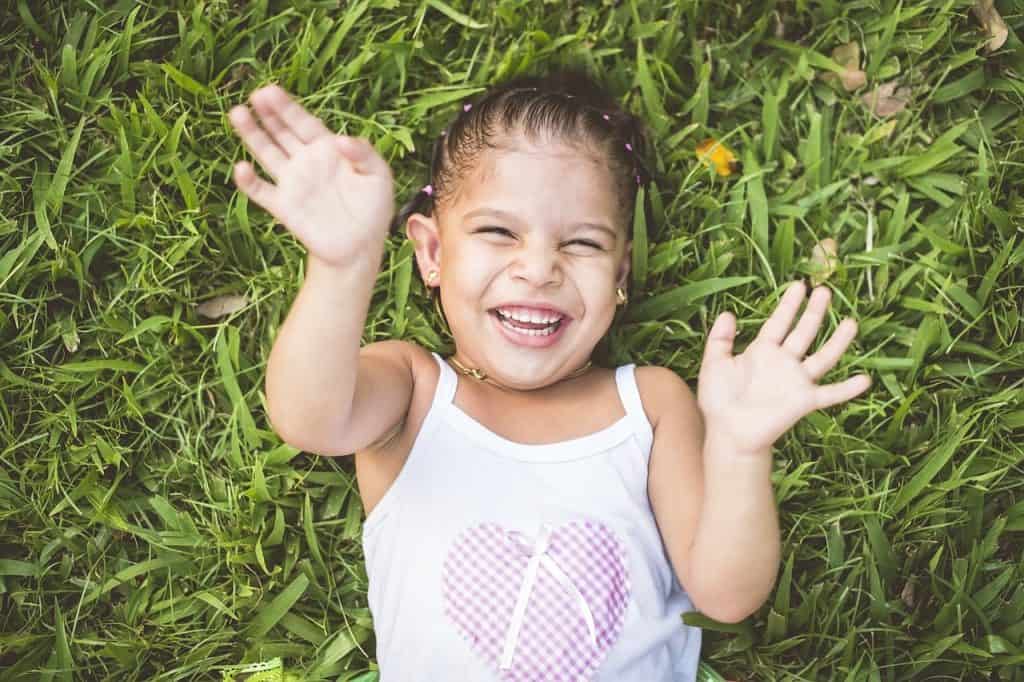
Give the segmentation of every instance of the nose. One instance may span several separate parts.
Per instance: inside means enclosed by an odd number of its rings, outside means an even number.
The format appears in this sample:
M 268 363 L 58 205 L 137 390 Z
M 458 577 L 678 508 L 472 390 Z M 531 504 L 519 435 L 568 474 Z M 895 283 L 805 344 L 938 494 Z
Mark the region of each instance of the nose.
M 517 250 L 510 271 L 513 278 L 523 280 L 539 287 L 556 284 L 560 284 L 563 278 L 563 273 L 560 253 L 548 244 L 538 241 L 531 245 L 526 245 Z

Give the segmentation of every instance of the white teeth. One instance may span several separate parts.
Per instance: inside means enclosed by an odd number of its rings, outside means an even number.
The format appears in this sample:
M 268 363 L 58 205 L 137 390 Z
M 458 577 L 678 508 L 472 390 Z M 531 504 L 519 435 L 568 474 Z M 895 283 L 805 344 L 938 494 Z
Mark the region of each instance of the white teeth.
M 556 325 L 543 330 L 525 329 L 520 328 L 513 325 L 509 322 L 499 317 L 501 324 L 513 332 L 524 335 L 535 336 L 546 336 L 551 334 L 557 329 Z
M 538 323 L 552 323 L 561 319 L 561 316 L 555 313 L 544 312 L 520 308 L 499 308 L 498 310 L 503 316 L 523 322 Z

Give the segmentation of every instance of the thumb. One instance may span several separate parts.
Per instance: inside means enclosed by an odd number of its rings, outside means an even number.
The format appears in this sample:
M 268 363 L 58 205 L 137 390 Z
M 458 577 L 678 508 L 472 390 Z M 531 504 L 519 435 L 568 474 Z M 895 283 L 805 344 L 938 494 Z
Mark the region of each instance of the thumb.
M 736 323 L 734 316 L 728 312 L 723 312 L 717 317 L 708 334 L 704 354 L 704 360 L 726 360 L 732 358 L 733 343 L 735 335 Z
M 337 147 L 344 157 L 351 162 L 356 172 L 363 174 L 379 174 L 388 170 L 386 162 L 381 158 L 372 144 L 366 138 L 338 135 L 336 139 Z

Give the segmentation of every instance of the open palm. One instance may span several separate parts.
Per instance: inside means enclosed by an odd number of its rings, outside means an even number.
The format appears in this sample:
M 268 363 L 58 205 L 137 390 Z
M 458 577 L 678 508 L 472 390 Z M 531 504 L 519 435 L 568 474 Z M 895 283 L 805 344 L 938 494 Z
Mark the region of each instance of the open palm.
M 232 107 L 228 117 L 245 145 L 276 184 L 260 179 L 249 162 L 239 162 L 235 168 L 235 180 L 240 190 L 271 214 L 300 240 L 314 256 L 330 264 L 343 265 L 365 256 L 367 246 L 384 241 L 394 211 L 393 178 L 387 163 L 366 139 L 336 135 L 277 86 L 271 85 L 255 91 L 250 100 L 259 122 L 247 106 Z
M 869 375 L 858 375 L 836 384 L 820 385 L 815 383 L 835 366 L 857 332 L 856 322 L 850 318 L 843 320 L 831 338 L 814 354 L 804 357 L 815 338 L 825 314 L 831 294 L 827 287 L 816 287 L 797 326 L 790 333 L 790 327 L 805 296 L 805 285 L 797 280 L 787 289 L 778 306 L 741 355 L 733 356 L 732 352 L 736 326 L 735 317 L 725 312 L 717 318 L 709 333 L 699 374 L 697 396 L 708 433 L 717 432 L 740 453 L 758 453 L 770 448 L 778 438 L 808 413 L 850 400 L 867 389 L 872 384 Z

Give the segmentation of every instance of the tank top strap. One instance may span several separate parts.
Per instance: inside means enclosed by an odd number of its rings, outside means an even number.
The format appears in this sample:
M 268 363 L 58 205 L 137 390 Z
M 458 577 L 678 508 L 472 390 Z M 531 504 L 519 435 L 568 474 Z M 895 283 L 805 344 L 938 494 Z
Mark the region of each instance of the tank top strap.
M 440 373 L 433 400 L 433 406 L 449 405 L 453 401 L 457 386 L 457 376 L 454 370 L 450 366 L 438 353 L 431 351 L 432 356 L 434 357 L 439 366 Z
M 620 399 L 631 422 L 643 449 L 647 453 L 653 443 L 653 430 L 644 410 L 635 376 L 636 365 L 632 363 L 620 366 L 616 369 L 615 378 Z

